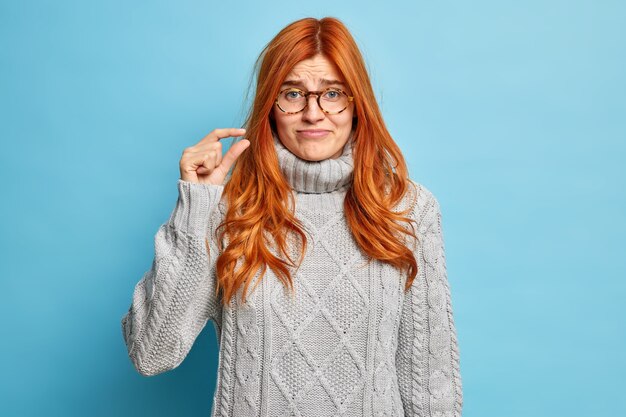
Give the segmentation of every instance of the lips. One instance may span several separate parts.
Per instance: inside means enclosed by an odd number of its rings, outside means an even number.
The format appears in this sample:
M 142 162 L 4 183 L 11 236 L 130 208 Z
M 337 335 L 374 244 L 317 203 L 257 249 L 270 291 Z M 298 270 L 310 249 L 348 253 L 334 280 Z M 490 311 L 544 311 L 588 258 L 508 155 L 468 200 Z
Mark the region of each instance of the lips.
M 313 133 L 324 132 L 328 132 L 328 130 L 322 129 L 307 129 L 303 130 L 298 130 L 298 132 Z
M 304 130 L 301 130 L 297 131 L 300 136 L 307 138 L 322 138 L 328 135 L 329 131 L 328 130 L 318 129 L 308 129 Z

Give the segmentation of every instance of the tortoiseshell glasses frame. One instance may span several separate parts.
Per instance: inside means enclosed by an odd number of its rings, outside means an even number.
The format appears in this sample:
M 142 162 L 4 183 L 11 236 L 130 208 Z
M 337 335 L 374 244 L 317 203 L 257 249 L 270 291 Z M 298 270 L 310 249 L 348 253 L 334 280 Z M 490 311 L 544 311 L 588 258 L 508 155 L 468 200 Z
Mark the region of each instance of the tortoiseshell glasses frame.
M 302 112 L 308 105 L 309 100 L 308 99 L 310 95 L 316 95 L 318 105 L 323 112 L 327 114 L 333 115 L 338 114 L 344 111 L 354 99 L 354 96 L 350 96 L 343 90 L 339 88 L 334 87 L 330 87 L 320 91 L 310 91 L 306 92 L 301 89 L 293 87 L 289 87 L 280 91 L 277 96 L 275 102 L 276 106 L 283 112 L 287 114 L 296 114 Z M 290 90 L 299 92 L 303 95 L 305 99 L 303 108 L 298 111 L 294 112 L 290 112 L 285 110 L 280 106 L 279 101 L 280 96 L 285 92 Z M 329 91 L 335 91 L 339 93 L 344 95 L 348 100 L 346 107 L 338 111 L 334 112 L 327 111 L 321 104 L 320 100 L 323 95 Z

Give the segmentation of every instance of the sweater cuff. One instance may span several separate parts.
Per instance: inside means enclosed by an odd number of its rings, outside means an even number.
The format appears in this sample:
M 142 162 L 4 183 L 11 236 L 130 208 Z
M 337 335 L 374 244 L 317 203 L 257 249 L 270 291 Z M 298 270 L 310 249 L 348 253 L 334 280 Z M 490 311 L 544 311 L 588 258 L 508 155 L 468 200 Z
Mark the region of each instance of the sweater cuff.
M 179 179 L 177 185 L 179 193 L 178 200 L 176 206 L 169 219 L 168 223 L 178 230 L 186 233 L 204 238 L 206 235 L 211 214 L 217 207 L 221 197 L 224 187 L 223 185 L 218 185 L 189 182 Z

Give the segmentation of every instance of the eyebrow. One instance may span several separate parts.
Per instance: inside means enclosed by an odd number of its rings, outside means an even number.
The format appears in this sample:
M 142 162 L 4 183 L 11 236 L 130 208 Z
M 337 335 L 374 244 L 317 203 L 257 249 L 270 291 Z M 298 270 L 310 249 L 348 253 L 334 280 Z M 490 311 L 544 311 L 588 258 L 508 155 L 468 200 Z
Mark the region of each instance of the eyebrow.
M 321 79 L 320 81 L 321 85 L 329 85 L 333 84 L 338 85 L 345 87 L 345 85 L 342 81 L 338 80 L 330 79 Z M 298 80 L 285 80 L 282 85 L 283 86 L 297 86 L 304 87 L 304 83 L 302 81 Z

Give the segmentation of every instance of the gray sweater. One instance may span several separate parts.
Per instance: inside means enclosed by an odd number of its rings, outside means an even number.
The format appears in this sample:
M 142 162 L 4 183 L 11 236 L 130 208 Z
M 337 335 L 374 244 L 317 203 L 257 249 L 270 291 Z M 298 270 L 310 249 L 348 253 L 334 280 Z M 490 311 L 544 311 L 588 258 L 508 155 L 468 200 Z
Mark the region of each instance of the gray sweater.
M 218 370 L 211 416 L 423 416 L 456 417 L 461 415 L 463 401 L 458 347 L 447 277 L 439 203 L 428 189 L 411 180 L 419 196 L 409 215 L 417 227 L 419 242 L 410 242 L 417 259 L 419 271 L 408 293 L 403 292 L 406 277 L 387 264 L 376 261 L 369 263 L 350 233 L 343 212 L 343 200 L 352 180 L 352 141 L 348 142 L 339 158 L 315 162 L 301 160 L 289 151 L 275 137 L 274 141 L 282 170 L 296 194 L 296 216 L 303 222 L 310 237 L 306 257 L 294 276 L 295 298 L 268 267 L 261 284 L 249 294 L 245 305 L 240 302 L 241 292 L 223 309 L 214 295 L 217 243 L 209 238 L 209 253 L 204 242 L 225 215 L 225 200 L 220 200 L 223 186 L 177 181 L 179 196 L 171 216 L 157 231 L 154 242 L 155 254 L 151 267 L 135 286 L 131 305 L 121 322 L 124 339 L 132 365 L 143 375 L 155 375 L 175 368 L 184 360 L 198 335 L 210 319 L 214 323 L 219 345 Z M 398 208 L 408 207 L 409 197 Z

